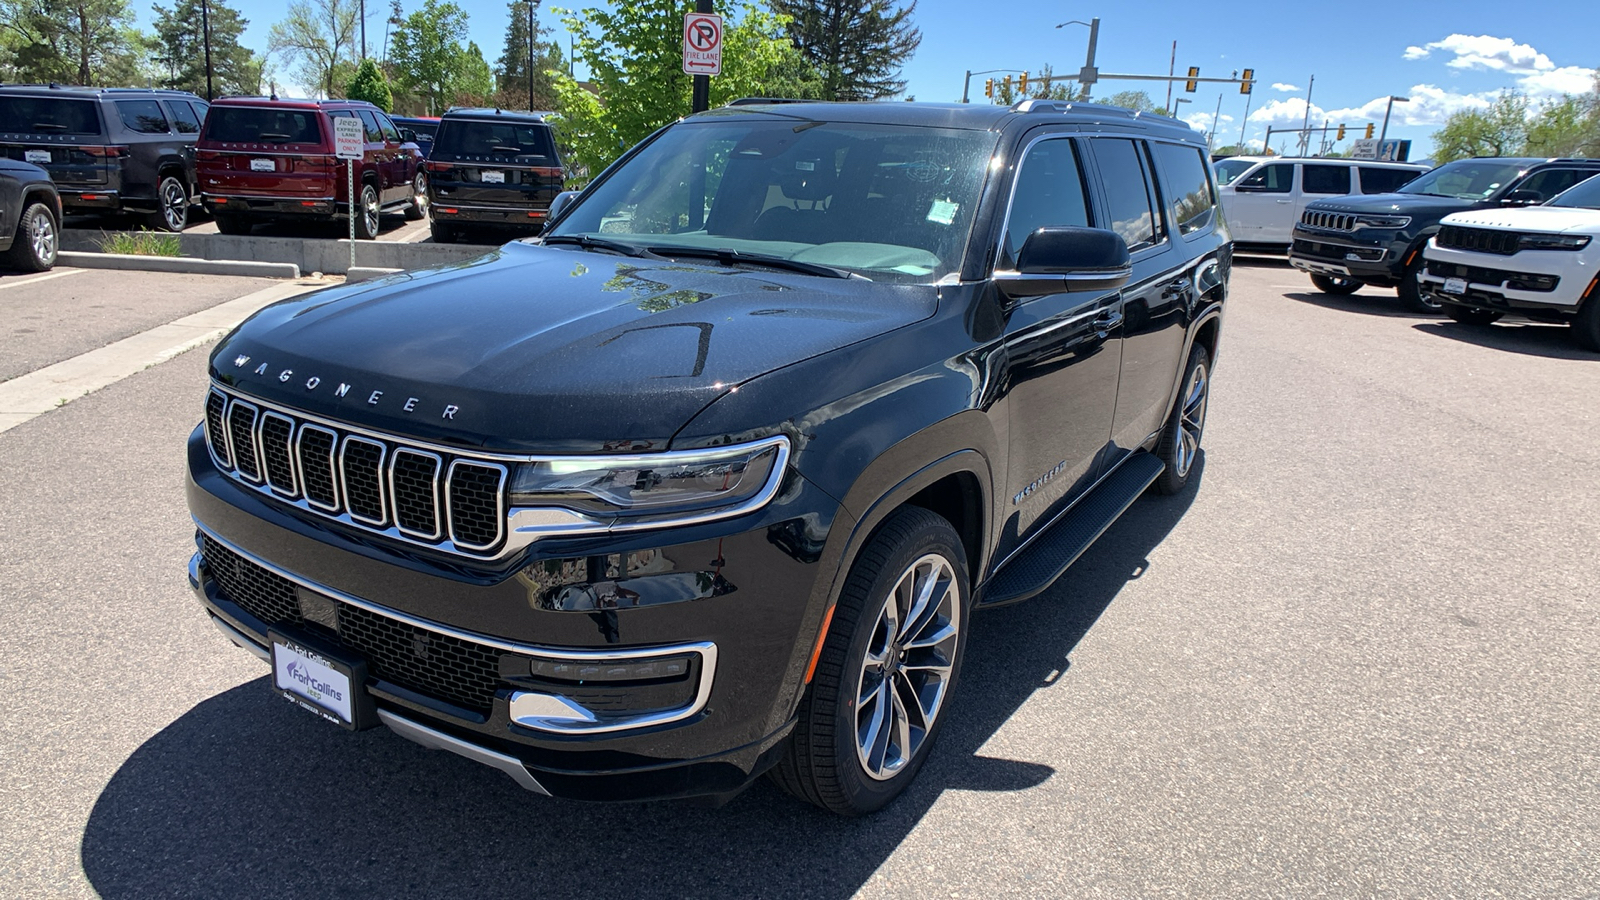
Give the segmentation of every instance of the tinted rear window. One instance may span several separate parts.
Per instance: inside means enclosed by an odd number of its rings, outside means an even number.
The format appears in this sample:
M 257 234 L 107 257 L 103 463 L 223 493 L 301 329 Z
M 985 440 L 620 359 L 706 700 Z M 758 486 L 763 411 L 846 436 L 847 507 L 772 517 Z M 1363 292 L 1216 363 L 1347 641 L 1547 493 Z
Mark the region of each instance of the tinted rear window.
M 475 120 L 450 120 L 441 123 L 435 141 L 433 152 L 437 153 L 492 157 L 525 162 L 532 164 L 555 165 L 555 154 L 549 126 L 539 123 L 524 123 Z
M 208 112 L 204 138 L 209 141 L 228 142 L 291 143 L 321 143 L 321 133 L 318 124 L 319 113 L 313 110 L 237 107 L 213 107 Z
M 1417 177 L 1420 173 L 1413 170 L 1393 169 L 1374 167 L 1359 167 L 1362 194 L 1388 193 L 1395 191 L 1403 185 Z
M 159 104 L 153 100 L 134 100 L 132 101 L 117 101 L 115 105 L 125 126 L 130 130 L 140 133 L 165 134 L 170 130 L 165 116 Z
M 95 108 L 95 101 L 42 97 L 0 96 L 0 131 L 85 135 L 97 135 L 101 133 L 100 120 Z

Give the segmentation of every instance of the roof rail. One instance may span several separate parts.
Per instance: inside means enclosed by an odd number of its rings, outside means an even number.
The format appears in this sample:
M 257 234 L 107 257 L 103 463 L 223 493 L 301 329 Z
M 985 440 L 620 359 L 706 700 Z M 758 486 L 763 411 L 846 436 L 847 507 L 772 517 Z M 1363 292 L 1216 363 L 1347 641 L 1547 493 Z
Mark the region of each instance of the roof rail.
M 826 102 L 797 98 L 751 97 L 742 97 L 729 102 L 725 105 L 731 107 L 736 106 L 803 103 Z

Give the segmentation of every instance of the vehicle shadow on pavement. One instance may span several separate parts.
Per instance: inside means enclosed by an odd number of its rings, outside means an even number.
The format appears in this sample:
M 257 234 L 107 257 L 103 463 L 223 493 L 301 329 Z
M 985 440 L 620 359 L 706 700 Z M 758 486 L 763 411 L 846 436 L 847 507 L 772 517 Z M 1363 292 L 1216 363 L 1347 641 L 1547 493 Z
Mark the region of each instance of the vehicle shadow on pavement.
M 1360 293 L 1341 296 L 1314 291 L 1283 294 L 1285 298 L 1332 310 L 1382 317 L 1439 320 L 1443 318 L 1443 313 L 1426 313 L 1413 311 L 1404 307 L 1393 291 L 1381 291 L 1374 289 L 1372 294 Z
M 1554 359 L 1587 360 L 1600 359 L 1600 355 L 1574 345 L 1572 329 L 1567 325 L 1503 321 L 1489 326 L 1468 325 L 1454 322 L 1424 323 L 1414 326 L 1417 330 L 1462 342 L 1474 344 L 1492 349 Z
M 269 693 L 264 677 L 203 701 L 140 747 L 118 770 L 94 804 L 82 840 L 82 869 L 102 897 L 511 897 L 764 896 L 842 898 L 855 893 L 901 846 L 944 791 L 1022 791 L 1056 775 L 1048 765 L 979 755 L 979 750 L 1038 689 L 1070 690 L 1069 655 L 1127 583 L 1147 570 L 1147 554 L 1165 538 L 1191 506 L 1203 472 L 1203 455 L 1188 490 L 1174 497 L 1143 497 L 1043 597 L 974 616 L 965 668 L 942 735 L 919 778 L 897 802 L 875 816 L 853 820 L 835 817 L 791 799 L 764 779 L 720 810 L 681 803 L 605 805 L 560 801 L 523 792 L 498 772 L 446 753 L 426 751 L 381 728 L 352 735 L 327 725 Z M 911 847 L 905 864 L 924 865 L 928 860 Z

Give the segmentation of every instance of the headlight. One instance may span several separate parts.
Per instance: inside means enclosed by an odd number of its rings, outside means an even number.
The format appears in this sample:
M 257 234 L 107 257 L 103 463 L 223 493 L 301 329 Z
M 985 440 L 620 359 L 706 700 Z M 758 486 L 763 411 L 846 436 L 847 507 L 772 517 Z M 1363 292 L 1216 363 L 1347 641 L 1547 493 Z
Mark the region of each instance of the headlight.
M 511 484 L 510 503 L 516 507 L 562 507 L 592 516 L 637 517 L 690 513 L 738 514 L 762 506 L 776 494 L 789 453 L 788 438 L 778 437 L 720 448 L 635 455 L 561 457 L 520 464 Z
M 1587 246 L 1591 241 L 1591 237 L 1586 235 L 1542 234 L 1523 234 L 1519 241 L 1519 249 L 1552 250 L 1579 250 Z
M 1402 228 L 1410 223 L 1412 217 L 1397 215 L 1359 215 L 1355 217 L 1355 227 L 1385 228 L 1389 229 Z

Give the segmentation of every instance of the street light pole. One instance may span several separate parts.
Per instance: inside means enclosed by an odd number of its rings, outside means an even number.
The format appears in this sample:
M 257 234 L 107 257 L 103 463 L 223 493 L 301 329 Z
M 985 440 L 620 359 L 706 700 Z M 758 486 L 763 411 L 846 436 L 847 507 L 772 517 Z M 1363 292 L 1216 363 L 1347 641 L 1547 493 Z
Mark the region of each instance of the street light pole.
M 1092 17 L 1090 21 L 1072 20 L 1054 25 L 1057 30 L 1069 25 L 1075 24 L 1087 26 L 1090 30 L 1087 48 L 1085 67 L 1080 71 L 1079 81 L 1082 86 L 1080 99 L 1085 101 L 1089 99 L 1092 84 L 1097 80 L 1097 71 L 1095 67 L 1095 61 L 1100 20 L 1099 17 Z
M 527 66 L 528 88 L 528 110 L 533 111 L 535 107 L 534 94 L 534 58 L 535 36 L 535 10 L 540 0 L 528 0 L 528 62 Z
M 215 99 L 213 83 L 213 71 L 209 25 L 208 0 L 201 0 L 203 36 L 206 76 L 206 99 L 210 101 Z
M 360 56 L 363 61 L 367 58 L 367 42 L 365 26 L 366 15 L 365 14 L 365 0 L 361 0 L 359 9 L 360 21 L 360 41 L 361 45 Z
M 1388 96 L 1388 102 L 1379 139 L 1380 145 L 1385 138 L 1393 106 L 1395 102 L 1410 102 L 1410 97 Z

